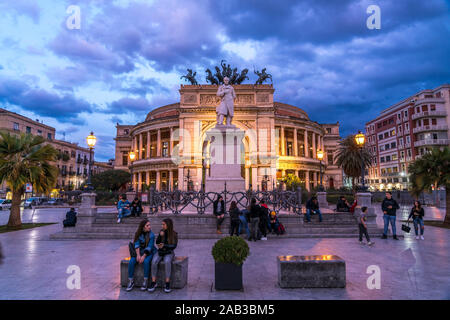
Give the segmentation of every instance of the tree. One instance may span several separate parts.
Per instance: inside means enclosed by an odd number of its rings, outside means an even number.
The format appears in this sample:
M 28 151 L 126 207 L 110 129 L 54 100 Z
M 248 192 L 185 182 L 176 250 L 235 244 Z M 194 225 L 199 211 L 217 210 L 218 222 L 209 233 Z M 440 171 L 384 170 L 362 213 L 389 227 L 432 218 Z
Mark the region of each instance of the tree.
M 47 141 L 42 137 L 23 133 L 19 135 L 12 134 L 4 132 L 0 132 L 0 183 L 6 182 L 12 193 L 12 203 L 7 228 L 12 229 L 20 229 L 21 225 L 20 206 L 25 184 L 31 183 L 35 192 L 42 193 L 48 193 L 56 184 L 58 173 L 58 168 L 50 163 L 56 161 L 58 152 L 53 146 L 44 143 Z
M 130 182 L 131 176 L 129 172 L 122 170 L 108 170 L 92 176 L 91 182 L 95 190 L 104 191 L 118 191 L 122 189 L 126 188 L 126 184 Z
M 286 190 L 297 190 L 298 187 L 302 187 L 304 190 L 304 183 L 302 184 L 299 177 L 293 174 L 289 174 L 284 177 L 283 177 L 282 181 L 286 186 Z
M 411 189 L 410 193 L 417 198 L 423 192 L 431 192 L 433 188 L 436 190 L 440 187 L 445 187 L 446 193 L 446 214 L 444 222 L 448 224 L 450 223 L 450 216 L 449 214 L 450 204 L 450 150 L 449 146 L 441 149 L 437 148 L 433 148 L 430 152 L 424 154 L 421 158 L 417 159 L 409 165 L 408 170 L 410 175 Z
M 355 139 L 355 135 L 350 135 L 340 141 L 336 158 L 336 164 L 341 168 L 342 168 L 345 174 L 352 179 L 352 185 L 355 189 L 355 179 L 361 177 L 361 170 L 362 158 L 364 161 L 365 168 L 370 167 L 372 163 L 373 156 L 370 151 L 366 148 L 362 148 L 362 153 L 360 147 L 356 143 Z

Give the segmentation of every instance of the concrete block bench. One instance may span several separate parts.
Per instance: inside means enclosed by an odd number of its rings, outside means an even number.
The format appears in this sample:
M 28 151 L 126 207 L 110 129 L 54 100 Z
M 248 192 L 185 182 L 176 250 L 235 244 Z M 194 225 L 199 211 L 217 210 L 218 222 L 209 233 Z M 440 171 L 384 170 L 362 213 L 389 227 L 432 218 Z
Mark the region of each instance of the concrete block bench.
M 278 278 L 278 282 L 281 288 L 344 288 L 346 285 L 346 272 L 345 261 L 339 257 L 334 255 L 313 255 L 309 256 L 277 256 Z
M 175 256 L 172 262 L 172 267 L 170 283 L 171 283 L 171 288 L 178 289 L 184 288 L 187 283 L 188 273 L 188 257 L 184 256 Z M 120 281 L 122 287 L 126 287 L 128 280 L 128 266 L 130 258 L 126 258 L 120 262 Z M 144 273 L 143 264 L 137 264 L 135 270 L 134 277 L 136 286 L 141 286 L 143 282 L 144 277 Z M 164 263 L 165 262 L 161 261 L 158 266 L 157 281 L 159 287 L 163 287 L 165 279 Z M 149 277 L 149 283 L 151 280 L 151 274 Z

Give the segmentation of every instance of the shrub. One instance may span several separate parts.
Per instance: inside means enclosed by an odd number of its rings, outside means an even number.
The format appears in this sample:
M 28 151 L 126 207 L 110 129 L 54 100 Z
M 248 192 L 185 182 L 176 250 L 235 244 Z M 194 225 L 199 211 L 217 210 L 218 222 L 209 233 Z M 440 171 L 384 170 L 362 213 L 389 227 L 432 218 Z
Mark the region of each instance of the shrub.
M 214 245 L 212 249 L 212 254 L 216 263 L 232 263 L 238 265 L 242 265 L 245 260 L 249 254 L 249 249 L 248 245 L 246 241 L 240 237 L 236 236 L 228 236 L 217 241 Z

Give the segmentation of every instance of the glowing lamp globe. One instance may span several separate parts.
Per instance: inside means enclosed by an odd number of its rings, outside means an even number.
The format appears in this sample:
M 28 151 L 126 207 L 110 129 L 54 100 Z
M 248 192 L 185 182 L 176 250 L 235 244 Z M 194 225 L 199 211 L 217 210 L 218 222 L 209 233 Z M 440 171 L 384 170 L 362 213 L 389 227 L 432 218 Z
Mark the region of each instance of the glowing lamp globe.
M 131 151 L 130 151 L 129 155 L 129 159 L 132 161 L 134 161 L 136 157 L 136 156 L 135 152 Z
M 89 136 L 86 138 L 88 146 L 91 148 L 93 148 L 95 146 L 97 138 L 93 135 L 93 132 L 91 132 Z
M 317 156 L 318 160 L 322 160 L 324 156 L 324 152 L 322 150 L 318 150 L 317 152 Z
M 364 134 L 363 134 L 359 131 L 357 135 L 355 136 L 355 140 L 358 146 L 362 147 L 363 146 L 365 142 L 365 138 Z

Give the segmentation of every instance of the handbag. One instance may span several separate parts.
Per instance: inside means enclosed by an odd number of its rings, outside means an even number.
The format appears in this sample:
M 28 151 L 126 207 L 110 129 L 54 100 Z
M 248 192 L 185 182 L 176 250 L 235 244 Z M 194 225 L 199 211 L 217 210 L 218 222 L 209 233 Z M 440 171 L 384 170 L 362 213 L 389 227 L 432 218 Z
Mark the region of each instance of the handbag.
M 409 221 L 408 219 L 407 224 L 408 225 L 402 224 L 401 230 L 402 228 L 402 232 L 403 231 L 407 233 L 409 233 L 411 229 L 409 226 Z
M 134 246 L 134 243 L 133 242 L 129 242 L 129 249 L 130 257 L 132 257 L 136 258 L 137 256 L 136 250 Z

